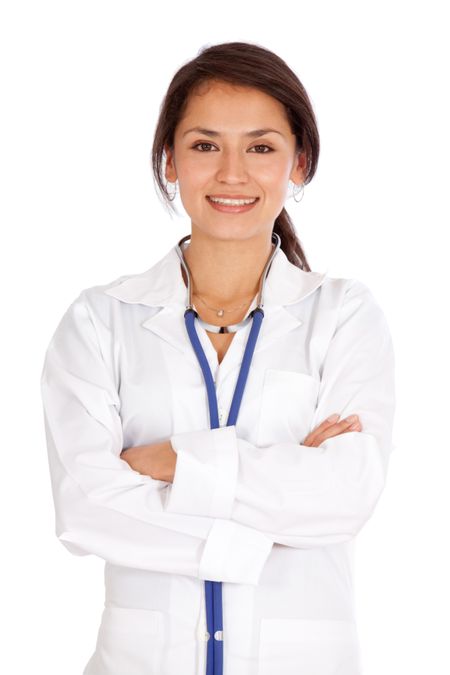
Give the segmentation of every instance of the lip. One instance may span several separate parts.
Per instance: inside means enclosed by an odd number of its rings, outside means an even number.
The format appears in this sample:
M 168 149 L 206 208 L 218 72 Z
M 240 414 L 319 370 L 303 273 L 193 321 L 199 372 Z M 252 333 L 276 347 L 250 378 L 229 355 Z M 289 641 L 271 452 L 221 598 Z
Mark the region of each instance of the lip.
M 222 204 L 213 202 L 207 195 L 206 199 L 210 206 L 219 212 L 233 214 L 244 213 L 250 210 L 255 207 L 259 200 L 259 198 L 241 197 L 237 197 L 237 199 L 255 199 L 255 201 L 249 204 L 238 205 Z
M 218 194 L 214 194 L 210 195 L 207 195 L 207 197 L 219 198 L 230 199 L 259 199 L 259 198 L 252 195 L 238 195 Z

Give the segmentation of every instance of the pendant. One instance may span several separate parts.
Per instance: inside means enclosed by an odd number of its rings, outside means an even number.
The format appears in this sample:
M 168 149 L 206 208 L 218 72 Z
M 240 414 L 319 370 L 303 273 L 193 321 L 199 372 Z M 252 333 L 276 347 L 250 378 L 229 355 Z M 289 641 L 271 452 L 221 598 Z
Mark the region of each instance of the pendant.
M 221 316 L 220 317 L 224 315 L 224 311 L 225 310 L 221 309 L 217 311 L 217 316 Z

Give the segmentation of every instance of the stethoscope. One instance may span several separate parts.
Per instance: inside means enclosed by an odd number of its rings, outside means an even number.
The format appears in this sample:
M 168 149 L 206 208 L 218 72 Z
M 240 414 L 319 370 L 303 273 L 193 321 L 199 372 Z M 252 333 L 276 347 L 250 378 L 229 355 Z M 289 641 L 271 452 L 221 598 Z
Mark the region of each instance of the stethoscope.
M 222 327 L 207 323 L 200 318 L 193 305 L 192 298 L 192 287 L 190 270 L 184 258 L 182 247 L 185 242 L 191 238 L 190 234 L 182 238 L 175 247 L 186 274 L 187 280 L 187 296 L 186 309 L 184 315 L 187 332 L 203 373 L 208 395 L 210 425 L 211 429 L 219 427 L 218 407 L 214 380 L 205 354 L 195 328 L 195 318 L 207 330 L 215 332 L 235 332 L 241 329 L 252 319 L 252 324 L 243 357 L 227 421 L 227 426 L 236 424 L 237 419 L 257 339 L 264 316 L 264 291 L 266 279 L 272 262 L 280 247 L 281 240 L 278 234 L 272 231 L 272 242 L 275 246 L 264 268 L 259 285 L 257 305 L 244 320 L 237 324 Z M 222 601 L 222 582 L 205 580 L 205 595 L 207 630 L 207 648 L 206 675 L 223 675 L 223 624 Z M 210 640 L 211 634 L 214 639 Z

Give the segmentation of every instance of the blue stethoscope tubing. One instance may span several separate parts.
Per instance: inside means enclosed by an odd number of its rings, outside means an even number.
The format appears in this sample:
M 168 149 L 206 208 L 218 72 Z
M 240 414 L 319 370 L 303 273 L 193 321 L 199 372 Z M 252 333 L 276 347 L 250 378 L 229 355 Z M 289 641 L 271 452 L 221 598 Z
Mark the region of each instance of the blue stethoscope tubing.
M 209 636 L 207 644 L 206 675 L 223 675 L 223 622 L 222 599 L 222 582 L 205 580 L 205 598 L 207 631 Z M 264 315 L 263 306 L 264 285 L 271 264 L 280 246 L 281 242 L 279 235 L 273 232 L 272 237 L 276 246 L 267 262 L 261 277 L 257 307 L 249 314 L 252 318 L 252 323 L 235 388 L 227 422 L 227 426 L 236 424 L 237 419 L 255 348 Z M 202 371 L 208 395 L 209 415 L 211 429 L 219 427 L 219 420 L 217 400 L 214 380 L 195 327 L 195 320 L 199 315 L 192 306 L 190 273 L 182 253 L 181 244 L 191 236 L 187 235 L 178 244 L 177 251 L 187 275 L 188 283 L 188 302 L 184 315 L 187 332 Z
M 215 639 L 208 639 L 207 650 L 207 660 L 206 675 L 223 675 L 223 643 L 222 582 L 205 580 L 205 593 L 207 628 L 209 635 Z M 227 421 L 227 425 L 234 425 L 236 422 L 255 346 L 264 314 L 263 310 L 257 307 L 252 311 L 253 317 L 252 324 L 234 394 Z M 184 312 L 186 328 L 203 372 L 208 394 L 211 428 L 219 428 L 219 422 L 215 387 L 211 372 L 196 332 L 195 323 L 195 310 L 189 309 Z

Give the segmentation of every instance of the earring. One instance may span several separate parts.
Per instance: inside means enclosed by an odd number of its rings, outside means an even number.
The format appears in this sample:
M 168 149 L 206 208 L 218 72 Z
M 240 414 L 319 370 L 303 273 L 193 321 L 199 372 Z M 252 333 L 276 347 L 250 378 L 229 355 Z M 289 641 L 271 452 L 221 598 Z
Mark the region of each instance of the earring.
M 169 200 L 172 201 L 175 199 L 177 192 L 177 181 L 175 181 L 174 186 L 175 184 L 175 188 L 173 192 L 171 193 L 169 193 Z M 168 193 L 168 181 L 166 181 L 166 189 Z
M 302 183 L 299 185 L 294 184 L 293 193 L 293 195 L 294 201 L 299 202 L 302 200 L 304 192 L 304 184 Z M 299 199 L 296 198 L 299 193 L 301 195 Z

